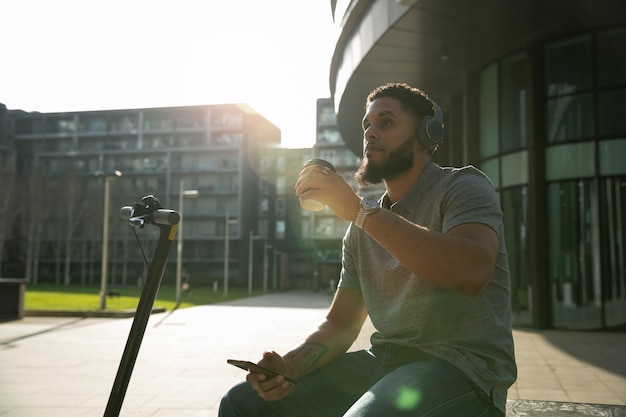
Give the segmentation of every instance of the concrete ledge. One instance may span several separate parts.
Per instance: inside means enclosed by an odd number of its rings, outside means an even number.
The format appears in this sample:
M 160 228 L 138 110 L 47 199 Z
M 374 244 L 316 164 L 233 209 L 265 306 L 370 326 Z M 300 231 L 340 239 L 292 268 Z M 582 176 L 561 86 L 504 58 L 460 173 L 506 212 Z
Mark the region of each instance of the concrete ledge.
M 24 316 L 39 317 L 68 317 L 91 318 L 125 318 L 134 317 L 137 309 L 130 309 L 128 310 L 111 311 L 105 310 L 79 311 L 51 310 L 24 310 Z M 152 309 L 151 314 L 162 313 L 166 311 L 165 307 L 156 306 Z
M 535 416 L 542 417 L 585 417 L 589 416 L 606 417 L 626 417 L 626 405 L 613 405 L 591 404 L 560 402 L 531 400 L 507 400 L 507 417 L 531 417 Z
M 24 313 L 23 309 L 24 305 L 24 296 L 26 284 L 26 281 L 22 279 L 16 279 L 0 278 L 0 321 L 4 321 L 15 320 L 23 318 Z

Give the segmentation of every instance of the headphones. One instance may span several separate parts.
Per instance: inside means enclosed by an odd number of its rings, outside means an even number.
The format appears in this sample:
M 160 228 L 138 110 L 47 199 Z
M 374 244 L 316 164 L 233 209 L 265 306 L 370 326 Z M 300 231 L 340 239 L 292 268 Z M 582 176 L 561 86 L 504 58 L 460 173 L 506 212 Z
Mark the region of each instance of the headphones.
M 420 144 L 430 151 L 435 150 L 441 143 L 443 141 L 444 133 L 443 114 L 440 108 L 433 100 L 429 99 L 432 104 L 434 112 L 434 116 L 427 115 L 421 118 L 418 126 L 417 135 Z

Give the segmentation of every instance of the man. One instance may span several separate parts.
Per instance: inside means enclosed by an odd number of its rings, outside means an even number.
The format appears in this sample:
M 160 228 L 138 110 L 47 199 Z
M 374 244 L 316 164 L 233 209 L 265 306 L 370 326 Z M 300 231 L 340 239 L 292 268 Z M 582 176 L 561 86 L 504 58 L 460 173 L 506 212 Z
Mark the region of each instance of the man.
M 481 172 L 471 166 L 458 169 L 440 167 L 430 160 L 443 135 L 440 110 L 423 92 L 404 84 L 393 83 L 382 86 L 369 93 L 362 123 L 364 135 L 364 160 L 355 177 L 361 185 L 384 182 L 387 191 L 379 201 L 360 198 L 341 176 L 321 167 L 302 171 L 295 193 L 302 199 L 313 198 L 326 204 L 341 218 L 352 222 L 344 237 L 341 275 L 337 291 L 325 321 L 298 347 L 282 356 L 275 352 L 265 352 L 259 364 L 281 375 L 271 378 L 259 373 L 248 373 L 246 382 L 232 388 L 221 401 L 220 417 L 331 416 L 361 417 L 426 416 L 456 417 L 499 416 L 504 415 L 507 390 L 516 378 L 511 324 L 509 275 L 504 241 L 501 211 L 493 185 Z M 370 350 L 346 353 L 357 336 L 368 314 L 377 331 L 371 338 Z

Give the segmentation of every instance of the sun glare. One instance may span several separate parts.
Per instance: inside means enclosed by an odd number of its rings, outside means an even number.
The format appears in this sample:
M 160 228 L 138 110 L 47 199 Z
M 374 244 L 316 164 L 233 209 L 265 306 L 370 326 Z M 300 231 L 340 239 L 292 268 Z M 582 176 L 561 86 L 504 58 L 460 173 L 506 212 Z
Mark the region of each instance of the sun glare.
M 309 147 L 315 142 L 315 99 L 329 96 L 328 73 L 335 34 L 329 3 L 316 0 L 302 0 L 296 8 L 291 0 L 216 2 L 185 0 L 173 3 L 160 0 L 89 2 L 74 0 L 31 0 L 3 5 L 4 22 L 0 27 L 0 36 L 11 41 L 5 43 L 3 55 L 12 58 L 3 65 L 0 81 L 0 102 L 12 109 L 47 112 L 229 103 L 245 103 L 281 128 L 283 147 Z

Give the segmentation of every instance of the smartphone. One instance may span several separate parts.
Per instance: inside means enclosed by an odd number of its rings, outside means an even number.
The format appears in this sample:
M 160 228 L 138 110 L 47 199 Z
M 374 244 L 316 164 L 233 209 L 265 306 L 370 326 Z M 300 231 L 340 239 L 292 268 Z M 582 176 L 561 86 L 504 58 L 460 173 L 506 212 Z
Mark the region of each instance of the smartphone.
M 243 360 L 228 359 L 227 363 L 242 369 L 250 372 L 261 373 L 265 375 L 269 378 L 273 378 L 280 375 L 274 371 L 260 366 L 252 362 Z M 289 378 L 283 375 L 286 381 L 293 383 L 296 383 Z

